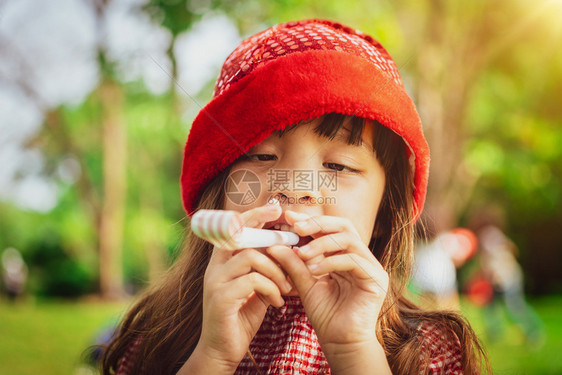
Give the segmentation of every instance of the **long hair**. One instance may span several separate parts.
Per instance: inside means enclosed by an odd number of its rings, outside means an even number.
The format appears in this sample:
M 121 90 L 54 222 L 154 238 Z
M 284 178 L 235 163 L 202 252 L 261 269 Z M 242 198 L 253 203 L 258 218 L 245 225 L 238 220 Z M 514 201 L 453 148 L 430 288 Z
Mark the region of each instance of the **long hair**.
M 373 149 L 386 174 L 385 187 L 369 248 L 389 274 L 390 286 L 376 327 L 379 340 L 383 346 L 393 373 L 406 374 L 419 374 L 423 359 L 422 343 L 418 331 L 419 322 L 431 323 L 444 328 L 443 332 L 453 332 L 458 338 L 462 348 L 462 365 L 465 374 L 479 374 L 483 358 L 489 373 L 490 366 L 477 337 L 466 320 L 457 313 L 444 311 L 425 312 L 403 296 L 413 259 L 414 226 L 413 219 L 413 179 L 410 171 L 405 145 L 401 137 L 380 124 L 375 123 Z M 118 368 L 119 361 L 131 346 L 136 343 L 135 357 L 144 360 L 134 361 L 131 374 L 171 374 L 183 364 L 195 347 L 201 335 L 203 287 L 203 278 L 211 255 L 212 245 L 195 236 L 187 229 L 182 252 L 178 259 L 157 285 L 152 286 L 130 310 L 120 326 L 115 338 L 106 349 L 102 362 L 102 372 L 109 375 Z M 324 137 L 332 139 L 343 125 L 349 123 L 351 127 L 348 144 L 360 144 L 365 119 L 337 114 L 328 114 L 323 117 L 315 132 Z M 227 168 L 215 177 L 206 187 L 196 209 L 222 208 L 224 203 L 224 184 L 231 168 Z M 274 133 L 281 137 L 294 127 L 290 127 Z M 451 333 L 450 340 L 457 340 Z

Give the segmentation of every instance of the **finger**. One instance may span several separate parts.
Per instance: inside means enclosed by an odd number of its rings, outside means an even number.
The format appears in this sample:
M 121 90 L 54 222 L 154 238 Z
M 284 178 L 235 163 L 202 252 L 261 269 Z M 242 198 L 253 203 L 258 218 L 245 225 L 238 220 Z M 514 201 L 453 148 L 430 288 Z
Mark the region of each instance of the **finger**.
M 355 280 L 362 282 L 363 285 L 367 284 L 371 285 L 370 289 L 380 295 L 386 295 L 388 288 L 388 275 L 385 271 L 380 269 L 364 258 L 356 254 L 341 254 L 325 258 L 320 263 L 308 265 L 308 268 L 313 275 L 319 275 L 338 272 L 349 272 Z
M 276 220 L 281 216 L 282 212 L 280 205 L 278 200 L 274 199 L 275 200 L 268 201 L 268 204 L 246 211 L 241 214 L 244 226 L 254 228 L 262 228 L 265 223 Z
M 355 253 L 368 258 L 374 258 L 368 247 L 365 246 L 361 239 L 348 232 L 339 232 L 341 233 L 329 234 L 315 239 L 298 249 L 300 255 L 303 260 L 308 261 L 322 254 L 328 256 L 337 251 L 345 251 L 351 253 Z
M 324 254 L 323 254 L 316 256 L 310 259 L 305 261 L 305 263 L 306 265 L 318 263 L 322 261 L 325 257 Z M 302 255 L 301 258 L 303 258 Z
M 287 210 L 286 212 L 285 210 L 285 219 L 287 220 L 288 224 L 293 225 L 298 222 L 307 220 L 312 218 L 312 216 L 307 214 L 302 213 L 298 213 L 294 211 Z M 322 231 L 321 232 L 313 233 L 309 235 L 314 239 L 319 237 L 323 235 Z M 300 236 L 304 237 L 304 234 Z
M 340 217 L 330 216 L 314 216 L 306 218 L 301 214 L 297 214 L 292 211 L 286 211 L 285 216 L 287 220 L 294 228 L 297 233 L 301 236 L 305 236 L 320 233 L 328 234 L 329 233 L 343 232 L 345 231 L 355 233 L 359 238 L 359 234 L 354 226 L 349 219 Z
M 286 246 L 281 245 L 278 245 L 267 248 L 266 250 L 281 266 L 290 277 L 295 287 L 300 295 L 305 295 L 309 289 L 313 286 L 316 281 L 308 268 L 301 258 L 296 254 L 294 250 Z
M 283 271 L 273 260 L 266 255 L 255 249 L 244 249 L 239 253 L 232 257 L 225 265 L 224 270 L 218 278 L 217 282 L 226 282 L 254 271 L 275 282 L 279 289 L 285 293 L 289 293 L 292 288 Z
M 242 213 L 241 214 L 243 226 L 257 228 L 262 228 L 266 222 L 278 219 L 282 212 L 282 210 L 277 199 L 271 199 L 266 205 L 255 208 Z M 223 264 L 237 253 L 226 249 L 216 245 L 213 249 L 213 255 L 210 262 L 212 264 L 216 263 Z
M 229 259 L 233 256 L 233 252 L 230 250 L 226 250 L 225 248 L 221 248 L 216 246 L 213 246 L 212 253 L 209 261 L 208 268 L 218 264 L 223 264 Z
M 209 262 L 209 266 L 226 263 L 227 261 L 237 254 L 237 251 L 230 250 L 229 248 L 217 246 L 215 245 L 213 248 L 211 257 Z
M 274 306 L 279 307 L 284 305 L 284 301 L 282 297 L 279 289 L 275 283 L 266 277 L 256 272 L 252 272 L 235 279 L 228 283 L 228 286 L 223 293 L 224 298 L 228 300 L 236 300 L 247 301 L 248 299 L 254 292 L 260 295 L 264 301 Z

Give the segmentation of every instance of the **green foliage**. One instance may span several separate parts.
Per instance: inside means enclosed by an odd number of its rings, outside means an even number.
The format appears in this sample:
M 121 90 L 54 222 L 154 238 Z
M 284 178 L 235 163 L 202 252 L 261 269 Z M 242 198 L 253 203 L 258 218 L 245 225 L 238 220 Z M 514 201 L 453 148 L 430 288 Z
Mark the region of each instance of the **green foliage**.
M 560 223 L 562 219 L 562 137 L 560 95 L 562 87 L 562 53 L 550 43 L 559 44 L 562 39 L 562 30 L 547 22 L 559 9 L 548 9 L 544 4 L 529 14 L 525 13 L 527 9 L 513 7 L 510 11 L 521 15 L 520 20 L 513 28 L 522 30 L 517 38 L 495 58 L 483 73 L 476 84 L 468 110 L 469 138 L 465 145 L 466 162 L 471 172 L 479 178 L 471 200 L 472 207 L 482 208 L 491 204 L 503 208 L 507 229 L 522 251 L 520 259 L 527 275 L 529 290 L 534 292 L 561 291 L 560 279 L 554 265 L 562 263 Z
M 41 228 L 35 241 L 27 248 L 26 255 L 26 259 L 28 263 L 29 272 L 32 276 L 32 282 L 35 286 L 35 291 L 38 295 L 64 297 L 76 297 L 87 293 L 91 293 L 94 289 L 94 281 L 92 273 L 92 267 L 82 263 L 75 257 L 69 256 L 65 251 L 60 237 L 57 232 L 56 228 L 46 226 Z
M 190 6 L 197 1 L 187 2 L 179 0 L 151 0 L 141 9 L 151 16 L 151 18 L 159 23 L 171 32 L 174 37 L 189 28 L 198 16 L 199 10 L 198 6 Z

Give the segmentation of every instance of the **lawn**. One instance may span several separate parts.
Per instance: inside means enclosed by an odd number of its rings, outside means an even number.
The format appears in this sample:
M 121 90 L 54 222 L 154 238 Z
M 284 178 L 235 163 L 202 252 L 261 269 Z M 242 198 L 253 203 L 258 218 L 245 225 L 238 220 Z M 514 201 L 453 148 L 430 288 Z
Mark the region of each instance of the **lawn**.
M 79 374 L 84 372 L 79 371 L 80 358 L 85 348 L 92 344 L 94 339 L 101 328 L 109 326 L 119 318 L 125 304 L 116 304 L 84 302 L 78 303 L 54 301 L 30 303 L 19 303 L 15 305 L 8 305 L 6 300 L 0 300 L 0 375 L 26 375 L 39 374 L 46 375 Z
M 502 324 L 504 328 L 504 334 L 501 339 L 493 343 L 489 342 L 484 334 L 481 311 L 473 306 L 463 302 L 463 312 L 471 322 L 478 335 L 482 338 L 486 346 L 495 374 L 499 375 L 506 374 L 523 374 L 538 375 L 547 374 L 558 375 L 562 374 L 562 296 L 551 296 L 531 299 L 531 305 L 539 316 L 544 327 L 544 337 L 539 344 L 526 344 L 521 330 L 507 319 L 507 314 L 504 314 L 504 320 Z
M 11 306 L 3 299 L 0 303 L 0 375 L 59 375 L 63 374 L 80 375 L 89 373 L 83 369 L 79 371 L 80 357 L 86 347 L 91 344 L 99 330 L 117 320 L 127 304 L 107 304 L 88 302 L 75 303 L 55 301 L 22 303 Z M 504 338 L 493 344 L 486 343 L 491 359 L 495 374 L 562 374 L 562 296 L 552 296 L 532 300 L 532 304 L 544 324 L 547 334 L 541 346 L 529 346 L 525 344 L 522 336 L 517 327 L 505 323 L 506 328 Z M 463 309 L 477 332 L 482 333 L 482 317 L 478 309 L 464 302 Z

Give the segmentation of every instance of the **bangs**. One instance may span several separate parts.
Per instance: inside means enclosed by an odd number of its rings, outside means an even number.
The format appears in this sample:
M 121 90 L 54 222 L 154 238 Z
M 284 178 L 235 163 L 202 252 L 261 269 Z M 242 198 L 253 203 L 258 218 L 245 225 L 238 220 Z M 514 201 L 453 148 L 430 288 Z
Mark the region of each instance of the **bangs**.
M 372 120 L 374 128 L 373 130 L 372 149 L 380 163 L 382 164 L 386 171 L 392 170 L 394 165 L 399 164 L 401 159 L 407 159 L 406 146 L 403 138 L 376 120 Z M 315 127 L 314 132 L 321 136 L 332 140 L 343 127 L 348 135 L 347 140 L 347 144 L 359 146 L 362 144 L 362 134 L 367 120 L 363 118 L 335 113 L 330 113 L 321 117 L 320 123 Z M 276 131 L 272 134 L 282 137 L 287 133 L 292 131 L 296 128 L 297 124 L 293 124 L 284 129 Z M 315 120 L 309 119 L 301 122 L 300 124 L 307 124 Z
M 335 113 L 330 113 L 323 116 L 322 117 L 320 122 L 314 130 L 315 133 L 328 139 L 332 140 L 342 127 L 350 131 L 347 141 L 348 144 L 353 145 L 362 145 L 362 137 L 365 121 L 363 118 Z M 275 131 L 273 134 L 282 137 L 287 133 L 295 129 L 297 124 L 293 124 L 284 129 Z M 301 121 L 301 124 L 306 124 L 315 120 L 313 119 Z

